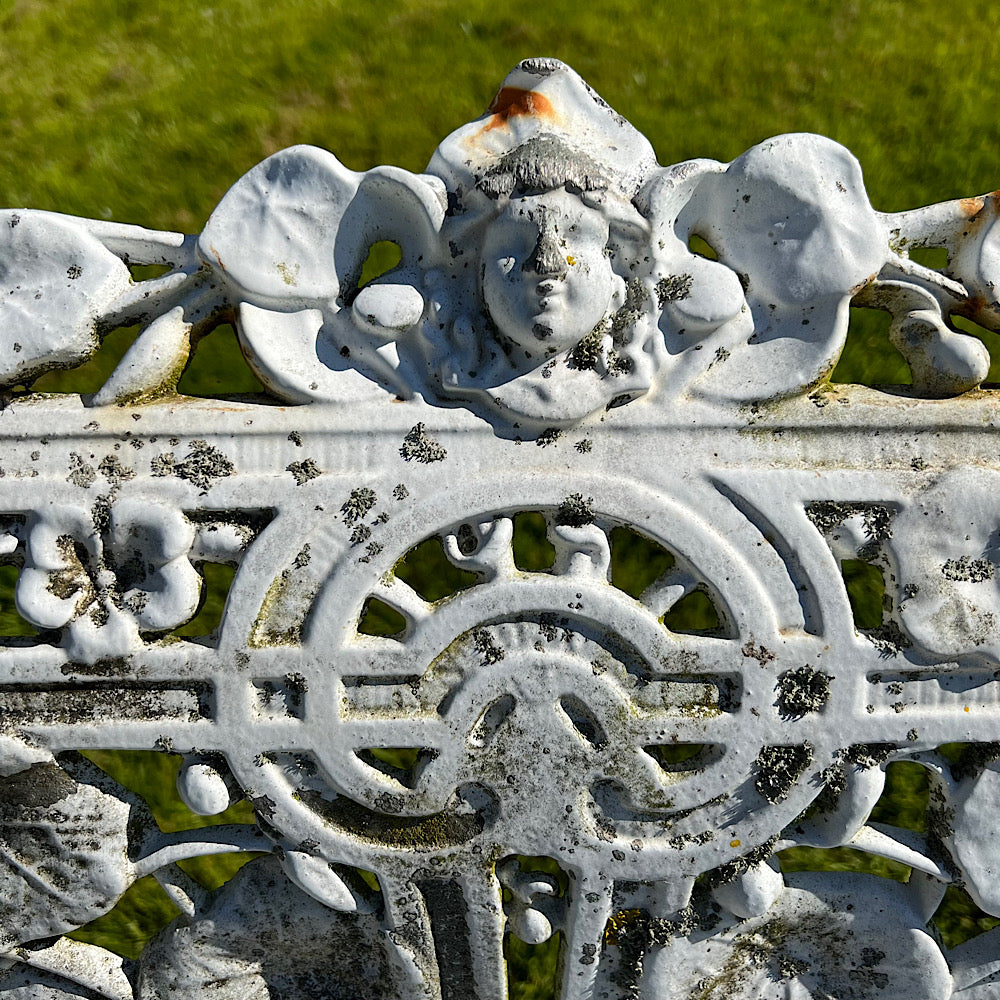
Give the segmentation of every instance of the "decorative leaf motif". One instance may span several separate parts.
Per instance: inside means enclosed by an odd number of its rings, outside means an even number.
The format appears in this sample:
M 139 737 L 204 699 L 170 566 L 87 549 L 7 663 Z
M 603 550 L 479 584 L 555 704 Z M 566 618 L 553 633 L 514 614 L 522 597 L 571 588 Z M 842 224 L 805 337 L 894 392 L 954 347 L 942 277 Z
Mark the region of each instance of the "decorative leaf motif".
M 0 286 L 6 290 L 0 301 L 0 327 L 6 332 L 0 344 L 0 384 L 7 385 L 30 378 L 52 368 L 71 367 L 84 361 L 97 349 L 96 321 L 103 311 L 130 284 L 130 274 L 121 260 L 70 220 L 45 213 L 0 211 Z
M 135 877 L 129 854 L 128 827 L 135 808 L 145 811 L 105 774 L 78 755 L 70 755 L 61 766 L 52 758 L 29 766 L 0 779 L 0 946 L 5 950 L 24 942 L 47 938 L 79 927 L 112 908 Z
M 890 546 L 897 563 L 896 582 L 901 621 L 910 636 L 928 652 L 941 657 L 954 657 L 973 652 L 993 657 L 1000 656 L 1000 583 L 997 572 L 1000 560 L 996 547 L 997 512 L 995 500 L 1000 479 L 995 472 L 987 469 L 965 468 L 945 474 L 897 517 Z M 953 502 L 955 497 L 962 497 L 960 505 Z
M 1000 915 L 1000 845 L 997 841 L 997 817 L 1000 812 L 1000 771 L 995 764 L 988 764 L 972 781 L 962 785 L 949 799 L 949 805 L 953 808 L 952 831 L 948 846 L 964 877 L 965 887 L 977 905 L 989 914 Z
M 720 261 L 743 276 L 754 321 L 754 335 L 736 374 L 726 366 L 719 370 L 711 389 L 722 398 L 762 398 L 802 390 L 830 372 L 846 339 L 849 298 L 879 272 L 888 255 L 886 229 L 869 202 L 857 159 L 839 143 L 813 134 L 780 135 L 757 145 L 732 162 L 723 173 L 708 176 L 692 203 L 696 231 L 718 251 Z
M 141 958 L 136 994 L 140 1000 L 202 1000 L 207 994 L 219 1000 L 267 1000 L 278 995 L 287 1000 L 308 1000 L 319 995 L 330 1000 L 376 999 L 396 996 L 377 922 L 373 916 L 358 917 L 329 909 L 291 883 L 274 857 L 265 857 L 250 863 L 212 897 L 207 906 L 192 918 L 179 918 L 152 941 Z
M 341 290 L 333 263 L 343 215 L 357 192 L 363 175 L 347 169 L 330 153 L 312 146 L 300 145 L 278 152 L 250 170 L 226 194 L 210 218 L 199 240 L 199 251 L 203 259 L 231 281 L 252 301 L 264 306 L 268 301 L 289 302 L 333 301 Z
M 123 970 L 123 961 L 121 957 L 100 947 L 63 938 L 48 947 L 18 950 L 16 963 L 8 969 L 0 968 L 0 995 L 6 1000 L 90 1000 L 94 998 L 107 998 L 111 1000 L 132 1000 L 132 990 Z
M 662 1000 L 827 1000 L 832 997 L 880 1000 L 946 1000 L 952 995 L 952 977 L 946 960 L 932 937 L 927 933 L 909 886 L 876 877 L 833 872 L 788 875 L 790 886 L 765 915 L 721 926 L 709 937 L 678 938 L 646 957 L 643 995 Z

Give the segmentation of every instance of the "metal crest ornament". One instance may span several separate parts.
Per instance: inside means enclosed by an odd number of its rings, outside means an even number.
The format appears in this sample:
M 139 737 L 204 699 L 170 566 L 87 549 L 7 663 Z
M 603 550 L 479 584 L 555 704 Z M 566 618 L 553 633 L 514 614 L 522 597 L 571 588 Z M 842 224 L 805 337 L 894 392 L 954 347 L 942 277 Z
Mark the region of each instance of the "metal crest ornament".
M 760 998 L 979 1000 L 1000 995 L 1000 929 L 948 949 L 930 921 L 949 887 L 963 888 L 986 913 L 1000 915 L 1000 598 L 998 396 L 986 388 L 990 354 L 953 316 L 1000 333 L 998 199 L 992 194 L 890 215 L 871 207 L 855 157 L 819 135 L 778 135 L 727 164 L 701 159 L 662 168 L 647 140 L 559 61 L 534 58 L 508 75 L 485 115 L 445 138 L 422 175 L 386 165 L 354 173 L 324 150 L 300 145 L 273 155 L 233 184 L 197 237 L 21 209 L 0 212 L 0 554 L 26 634 L 0 636 L 0 998 L 494 1000 L 508 996 L 508 963 L 551 942 L 562 1000 L 756 1000 Z M 85 756 L 100 749 L 181 754 L 178 792 L 203 825 L 165 833 L 143 802 Z M 890 313 L 889 339 L 909 363 L 913 385 L 884 389 L 830 383 L 854 305 Z M 155 875 L 179 911 L 133 960 L 67 935 L 110 911 L 144 875 Z M 213 400 L 179 395 L 178 382 L 203 337 L 228 322 L 266 394 Z M 91 395 L 32 392 L 37 376 L 86 364 L 112 329 L 140 328 L 112 375 Z M 871 820 L 892 763 L 919 764 L 930 790 L 922 833 Z M 847 848 L 894 864 L 901 878 L 778 864 L 790 847 Z M 261 852 L 218 890 L 205 890 L 177 862 L 231 852 Z M 233 579 L 219 626 L 193 636 L 211 565 Z M 878 581 L 880 620 L 857 618 L 844 575 L 850 566 Z M 206 824 L 246 797 L 256 822 Z M 936 271 L 910 258 L 912 248 L 944 248 L 948 266 Z M 370 253 L 394 249 L 399 263 L 373 277 Z M 134 265 L 159 265 L 160 276 L 135 281 Z

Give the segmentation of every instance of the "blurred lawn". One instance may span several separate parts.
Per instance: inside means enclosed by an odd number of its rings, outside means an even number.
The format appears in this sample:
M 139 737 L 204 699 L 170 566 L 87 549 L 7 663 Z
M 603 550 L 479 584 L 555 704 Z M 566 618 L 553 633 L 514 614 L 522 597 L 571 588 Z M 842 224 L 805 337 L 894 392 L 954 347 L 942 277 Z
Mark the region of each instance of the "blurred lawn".
M 991 106 L 1000 78 L 993 41 L 1000 29 L 1000 7 L 978 0 L 952 3 L 760 0 L 646 4 L 631 0 L 590 3 L 464 0 L 353 4 L 315 0 L 143 3 L 138 0 L 8 0 L 0 10 L 0 206 L 41 208 L 190 232 L 198 231 L 226 188 L 245 170 L 280 147 L 305 141 L 330 148 L 353 170 L 389 162 L 420 171 L 447 132 L 480 114 L 508 69 L 525 56 L 552 55 L 569 63 L 650 138 L 663 164 L 701 155 L 728 160 L 765 137 L 787 131 L 819 131 L 844 143 L 859 156 L 875 207 L 896 210 L 997 188 L 1000 123 Z M 834 378 L 876 384 L 909 381 L 905 361 L 887 344 L 885 316 L 855 310 L 848 345 Z M 255 392 L 261 388 L 240 359 L 231 328 L 220 328 L 206 337 L 179 388 L 192 396 Z M 114 915 L 81 934 L 132 955 L 146 932 L 173 912 L 157 886 L 137 886 Z M 143 791 L 166 825 L 186 821 L 172 786 L 176 760 L 156 754 L 99 758 L 123 782 Z M 878 814 L 887 822 L 919 823 L 926 794 L 921 772 L 896 764 Z M 94 392 L 136 333 L 118 330 L 84 371 L 44 375 L 36 389 Z M 640 593 L 647 575 L 670 558 L 620 535 L 615 544 L 614 581 L 629 593 Z M 511 966 L 521 970 L 513 994 L 521 1000 L 545 997 L 555 960 L 552 949 L 534 957 L 515 945 Z M 400 569 L 427 596 L 462 585 L 432 545 Z M 545 569 L 552 559 L 537 519 L 520 516 L 515 557 L 523 569 Z M 859 625 L 878 618 L 878 584 L 865 567 L 844 565 Z M 208 567 L 205 606 L 185 634 L 206 634 L 219 619 L 227 581 L 223 567 Z M 0 634 L 31 634 L 9 600 L 15 569 L 0 566 Z M 952 893 L 947 928 L 977 929 L 982 918 Z M 870 864 L 854 855 L 814 857 L 788 852 L 784 864 Z M 214 860 L 198 872 L 207 885 L 217 882 L 229 862 Z M 688 625 L 707 628 L 711 608 L 692 607 Z M 387 629 L 375 608 L 370 628 Z M 981 334 L 992 350 L 997 337 Z

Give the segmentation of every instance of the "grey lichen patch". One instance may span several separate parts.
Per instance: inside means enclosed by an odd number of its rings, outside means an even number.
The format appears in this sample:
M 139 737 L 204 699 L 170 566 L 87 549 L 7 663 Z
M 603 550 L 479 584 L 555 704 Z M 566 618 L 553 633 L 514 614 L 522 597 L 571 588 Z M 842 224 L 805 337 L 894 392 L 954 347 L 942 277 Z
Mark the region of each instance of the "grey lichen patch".
M 98 471 L 105 477 L 112 488 L 119 487 L 122 483 L 135 478 L 135 473 L 131 468 L 124 466 L 116 455 L 108 454 L 99 462 Z
M 752 638 L 741 648 L 741 653 L 745 657 L 757 660 L 760 665 L 764 666 L 768 663 L 774 661 L 776 658 L 775 654 L 762 645 L 757 645 Z
M 475 629 L 472 634 L 473 641 L 476 651 L 482 656 L 481 665 L 486 666 L 497 663 L 504 659 L 505 655 L 504 649 L 496 644 L 491 634 L 485 629 Z
M 712 368 L 716 365 L 725 362 L 731 356 L 731 352 L 726 347 L 719 346 L 716 351 L 712 361 L 708 364 L 708 369 Z
M 151 474 L 155 477 L 165 477 L 173 474 L 176 467 L 176 460 L 173 452 L 168 452 L 154 457 L 151 461 Z
M 572 369 L 581 370 L 594 370 L 601 361 L 604 354 L 603 344 L 605 332 L 605 327 L 601 325 L 579 341 L 570 351 L 566 358 L 566 365 Z
M 393 499 L 397 501 L 402 501 L 409 497 L 409 492 L 405 484 L 400 483 L 393 488 L 392 495 Z
M 690 904 L 670 918 L 652 916 L 645 910 L 620 911 L 609 919 L 605 935 L 605 944 L 618 947 L 619 963 L 612 977 L 622 991 L 620 995 L 630 1000 L 639 996 L 639 984 L 642 976 L 644 956 L 653 948 L 667 947 L 675 937 L 686 937 L 698 932 L 706 934 L 714 930 L 722 920 L 721 907 L 711 897 L 706 886 L 700 882 L 695 888 Z
M 208 718 L 211 712 L 211 684 L 203 681 L 175 682 L 157 685 L 139 681 L 87 682 L 77 680 L 60 686 L 39 691 L 0 690 L 0 731 L 11 733 L 28 724 L 35 725 L 92 725 L 96 723 L 167 720 L 193 722 Z
M 446 458 L 447 453 L 443 446 L 428 435 L 424 424 L 420 422 L 410 429 L 404 438 L 399 452 L 404 461 L 415 461 L 426 464 L 441 461 Z
M 842 795 L 847 789 L 847 777 L 845 767 L 841 764 L 836 764 L 825 769 L 820 776 L 823 783 L 823 787 L 807 811 L 807 815 L 814 812 L 825 813 L 834 811 L 838 806 Z
M 564 499 L 557 509 L 555 517 L 555 523 L 562 526 L 581 527 L 593 523 L 595 516 L 592 505 L 594 501 L 592 497 L 585 498 L 579 493 L 572 493 Z
M 627 375 L 631 373 L 633 369 L 633 360 L 614 351 L 610 351 L 608 357 L 608 374 L 613 377 L 618 377 Z M 631 399 L 631 394 L 624 394 L 626 403 Z M 608 406 L 613 409 L 614 399 Z
M 963 556 L 957 559 L 949 559 L 942 566 L 942 573 L 947 580 L 977 583 L 992 580 L 995 575 L 995 567 L 992 562 L 984 558 L 974 559 L 968 556 Z
M 767 861 L 772 855 L 779 838 L 776 834 L 767 841 L 737 858 L 707 873 L 703 880 L 708 889 L 730 883 L 750 870 Z
M 715 840 L 716 836 L 715 832 L 711 830 L 707 830 L 696 834 L 683 834 L 675 836 L 668 840 L 668 846 L 676 850 L 683 850 L 690 847 L 697 846 L 702 846 Z
M 688 1000 L 730 1000 L 734 997 L 759 996 L 809 996 L 822 1000 L 858 1000 L 879 996 L 892 980 L 878 967 L 886 955 L 877 949 L 863 946 L 850 924 L 850 917 L 839 919 L 833 913 L 815 910 L 797 916 L 793 921 L 785 917 L 776 917 L 732 937 L 730 952 L 721 968 L 699 981 L 687 996 Z
M 300 433 L 296 431 L 293 431 L 288 434 L 287 439 L 293 443 L 297 447 L 302 447 L 303 441 Z
M 863 947 L 861 951 L 859 968 L 850 969 L 849 974 L 850 981 L 865 985 L 871 985 L 880 990 L 886 989 L 890 982 L 889 976 L 885 973 L 875 971 L 875 967 L 879 965 L 886 957 L 886 952 L 870 947 Z
M 256 683 L 257 704 L 256 708 L 260 716 L 301 718 L 308 685 L 306 677 L 299 672 L 289 672 L 281 679 L 267 679 Z
M 669 302 L 684 300 L 690 296 L 694 278 L 689 274 L 679 274 L 662 278 L 657 282 L 655 287 L 658 303 L 661 308 Z
M 880 542 L 892 537 L 891 525 L 895 512 L 885 505 L 848 502 L 818 501 L 806 506 L 806 514 L 815 526 L 824 534 L 830 534 L 838 528 L 848 519 L 854 516 L 861 516 L 867 536 L 871 541 Z
M 371 529 L 367 524 L 359 523 L 354 526 L 350 536 L 350 541 L 353 547 L 369 540 L 372 533 Z
M 114 499 L 113 494 L 108 494 L 96 496 L 91 509 L 91 516 L 94 527 L 97 532 L 102 532 L 108 529 L 110 525 L 110 517 L 111 507 Z
M 189 442 L 189 453 L 179 462 L 172 451 L 152 459 L 151 468 L 153 476 L 160 477 L 172 475 L 190 482 L 203 492 L 210 489 L 215 480 L 233 475 L 235 467 L 231 460 L 218 449 L 201 439 L 196 439 Z
M 898 655 L 902 650 L 910 647 L 911 643 L 909 639 L 901 630 L 897 623 L 893 621 L 888 621 L 874 629 L 863 630 L 863 634 L 879 651 L 884 658 Z
M 366 547 L 364 555 L 358 558 L 357 562 L 367 564 L 384 550 L 384 547 L 381 543 L 372 541 Z
M 86 568 L 89 562 L 89 558 L 83 546 L 78 544 L 72 535 L 62 535 L 55 541 L 65 567 L 49 572 L 45 590 L 60 600 L 68 600 L 79 594 L 78 607 L 87 605 L 96 599 L 97 594 Z
M 820 711 L 829 699 L 831 676 L 808 665 L 784 671 L 778 678 L 776 704 L 782 714 L 787 717 L 800 717 L 808 713 Z
M 539 435 L 535 442 L 537 446 L 546 447 L 558 441 L 563 432 L 557 428 L 547 428 Z
M 613 341 L 617 345 L 627 342 L 634 326 L 642 319 L 642 312 L 649 297 L 649 293 L 641 281 L 637 279 L 631 279 L 626 282 L 625 302 L 613 315 L 611 319 L 611 329 Z
M 322 473 L 318 466 L 312 458 L 308 458 L 303 460 L 290 463 L 285 470 L 292 474 L 297 486 L 301 486 L 313 479 L 319 477 Z
M 350 525 L 355 524 L 368 515 L 377 503 L 377 496 L 373 489 L 363 487 L 352 490 L 349 496 L 340 508 L 345 522 Z
M 128 598 L 120 601 L 121 606 L 137 616 L 145 610 L 149 600 L 149 594 L 145 591 L 137 591 Z
M 852 745 L 841 752 L 840 756 L 843 762 L 853 765 L 862 770 L 867 770 L 880 765 L 886 761 L 896 749 L 895 745 L 891 743 L 866 743 Z
M 946 797 L 942 788 L 935 783 L 931 783 L 929 790 L 928 805 L 926 816 L 926 841 L 929 853 L 946 870 L 956 888 L 965 888 L 965 876 L 953 860 L 951 852 L 946 845 L 954 834 L 955 810 Z
M 754 785 L 759 794 L 765 799 L 773 804 L 784 800 L 788 793 L 813 761 L 814 751 L 810 743 L 794 745 L 763 746 L 755 762 L 756 775 Z
M 96 473 L 93 467 L 87 463 L 77 452 L 71 452 L 70 457 L 69 469 L 66 478 L 67 482 L 84 489 L 88 488 L 96 481 Z

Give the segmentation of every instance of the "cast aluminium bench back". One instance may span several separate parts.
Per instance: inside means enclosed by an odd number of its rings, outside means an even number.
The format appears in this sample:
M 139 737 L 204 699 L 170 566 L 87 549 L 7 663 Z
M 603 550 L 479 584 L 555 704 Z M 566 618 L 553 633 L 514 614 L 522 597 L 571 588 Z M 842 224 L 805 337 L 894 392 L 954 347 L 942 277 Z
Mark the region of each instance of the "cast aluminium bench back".
M 999 914 L 1000 664 L 998 398 L 980 387 L 990 365 L 984 344 L 950 325 L 955 314 L 1000 331 L 997 196 L 988 195 L 892 215 L 871 208 L 855 158 L 818 135 L 779 135 L 728 164 L 700 159 L 661 168 L 647 141 L 560 62 L 531 59 L 512 71 L 484 116 L 446 138 L 421 176 L 390 166 L 355 174 L 322 149 L 297 146 L 270 157 L 233 185 L 197 238 L 28 210 L 0 212 L 0 374 L 12 397 L 0 418 L 0 554 L 17 568 L 16 607 L 38 636 L 2 640 L 0 693 L 0 996 L 15 998 L 504 998 L 511 936 L 534 946 L 560 934 L 562 998 L 981 998 L 999 996 L 1000 942 L 992 932 L 947 952 L 927 924 L 948 885 L 963 886 L 985 911 Z M 101 748 L 182 753 L 181 794 L 195 812 L 212 816 L 245 794 L 257 823 L 161 833 L 142 802 L 78 753 Z M 133 962 L 62 936 L 112 908 L 131 882 L 154 872 L 182 912 Z M 903 393 L 829 383 L 853 303 L 885 310 L 914 381 Z M 268 398 L 208 400 L 177 395 L 177 381 L 201 335 L 228 320 Z M 82 365 L 110 328 L 141 323 L 138 339 L 94 396 L 16 392 L 45 370 Z M 867 822 L 890 761 L 921 763 L 932 785 L 926 835 Z M 775 852 L 794 845 L 848 846 L 910 866 L 908 882 L 839 871 L 779 873 Z M 179 638 L 174 631 L 197 614 L 206 563 L 236 566 L 221 625 L 208 636 Z M 840 565 L 853 559 L 883 571 L 883 621 L 856 626 Z M 404 556 L 435 537 L 461 588 L 438 600 L 406 579 Z M 201 889 L 175 862 L 215 851 L 266 851 L 214 894 Z M 552 565 L 528 564 L 516 541 L 527 511 L 544 516 Z M 622 589 L 616 550 L 638 536 L 649 559 L 643 588 Z M 361 266 L 380 240 L 400 247 L 398 266 L 365 284 Z M 672 626 L 674 609 L 693 592 L 712 610 L 705 628 Z M 935 271 L 910 259 L 910 247 L 946 247 L 948 267 Z M 133 282 L 133 264 L 168 265 L 161 277 Z M 714 248 L 717 260 L 689 249 L 695 236 Z M 937 748 L 968 743 L 957 761 Z

